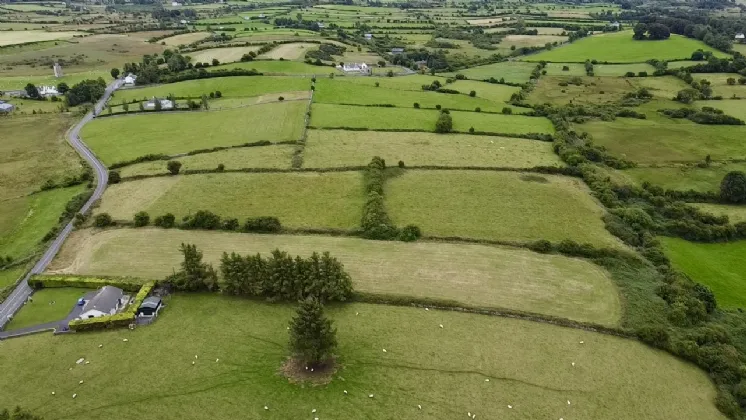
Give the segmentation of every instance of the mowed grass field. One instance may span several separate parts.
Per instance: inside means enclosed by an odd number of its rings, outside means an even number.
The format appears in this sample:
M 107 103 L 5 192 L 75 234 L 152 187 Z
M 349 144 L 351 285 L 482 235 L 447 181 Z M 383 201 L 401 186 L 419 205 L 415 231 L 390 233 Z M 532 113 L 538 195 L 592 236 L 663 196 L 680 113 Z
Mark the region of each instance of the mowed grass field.
M 521 249 L 468 244 L 382 242 L 349 237 L 278 235 L 258 235 L 238 233 L 167 230 L 151 228 L 76 232 L 53 265 L 53 269 L 65 272 L 104 275 L 126 275 L 147 278 L 162 278 L 178 268 L 182 257 L 178 250 L 180 242 L 195 243 L 204 254 L 205 260 L 217 265 L 223 252 L 237 252 L 243 254 L 267 254 L 277 248 L 295 255 L 309 255 L 314 252 L 328 251 L 342 262 L 353 279 L 355 290 L 366 292 L 451 300 L 462 304 L 495 308 L 506 308 L 561 317 L 606 325 L 617 325 L 620 319 L 621 309 L 616 288 L 604 270 L 588 261 L 555 255 L 544 255 Z
M 351 106 L 313 103 L 312 108 L 311 126 L 321 128 L 338 128 L 343 127 L 377 129 L 393 129 L 434 131 L 439 111 L 408 108 L 398 108 Z M 477 131 L 517 134 L 536 133 L 553 133 L 553 128 L 549 120 L 544 118 L 513 115 L 491 114 L 472 112 L 451 111 L 454 131 L 467 132 L 472 126 Z
M 0 31 L 0 46 L 12 45 L 30 42 L 37 42 L 61 39 L 68 39 L 72 38 L 76 35 L 81 35 L 81 32 L 60 32 L 32 31 L 22 31 Z
M 407 166 L 418 166 L 429 165 L 528 168 L 538 166 L 563 166 L 562 162 L 553 151 L 550 143 L 532 140 L 490 136 L 480 136 L 461 134 L 445 134 L 413 132 L 408 133 L 370 132 L 361 132 L 338 130 L 309 130 L 304 153 L 304 168 L 321 168 L 341 166 L 358 166 L 367 165 L 373 156 L 382 156 L 391 166 L 402 160 Z
M 457 171 L 409 171 L 390 180 L 386 185 L 385 203 L 390 216 L 397 225 L 415 224 L 421 228 L 424 236 L 457 237 L 525 242 L 544 239 L 554 242 L 568 239 L 601 247 L 621 247 L 620 242 L 605 229 L 601 218 L 604 212 L 601 206 L 596 203 L 580 180 L 565 177 L 507 172 Z
M 716 57 L 724 58 L 729 56 L 712 48 L 700 41 L 673 34 L 668 40 L 654 41 L 647 40 L 639 41 L 632 39 L 632 31 L 623 31 L 587 37 L 570 44 L 547 51 L 543 51 L 525 58 L 525 60 L 535 62 L 541 61 L 560 62 L 584 62 L 590 60 L 607 61 L 613 63 L 626 63 L 643 62 L 652 58 L 663 60 L 685 59 L 691 56 L 692 52 L 698 49 L 712 52 Z
M 200 97 L 219 90 L 224 98 L 258 96 L 264 94 L 291 91 L 310 91 L 311 81 L 302 78 L 287 77 L 236 76 L 238 77 L 227 77 L 193 80 L 150 87 L 121 90 L 116 92 L 110 104 L 118 104 L 123 101 L 130 102 L 134 100 L 150 99 L 154 97 L 167 97 L 170 93 L 177 97 Z
M 465 75 L 468 79 L 480 80 L 489 79 L 493 77 L 499 81 L 502 77 L 506 82 L 519 83 L 524 83 L 529 80 L 531 72 L 537 65 L 533 63 L 513 61 L 508 61 L 465 69 L 457 72 L 444 74 L 445 75 L 452 76 L 458 73 Z
M 182 164 L 182 171 L 188 170 L 215 169 L 219 164 L 223 164 L 226 170 L 249 168 L 281 168 L 290 169 L 294 146 L 290 145 L 274 145 L 258 147 L 234 148 L 221 151 L 173 158 Z M 166 160 L 160 160 L 130 165 L 119 169 L 121 176 L 151 175 L 168 173 Z
M 185 54 L 191 57 L 193 63 L 201 62 L 206 62 L 211 64 L 213 59 L 217 59 L 221 63 L 227 63 L 239 61 L 243 55 L 247 54 L 250 52 L 259 50 L 259 46 L 250 46 L 246 47 L 239 47 L 217 48 L 203 50 Z
M 458 418 L 472 411 L 478 418 L 501 417 L 593 420 L 601 418 L 666 420 L 673 418 L 724 420 L 713 404 L 716 391 L 704 372 L 661 351 L 652 350 L 639 342 L 580 330 L 512 319 L 410 308 L 357 304 L 331 307 L 326 310 L 338 331 L 340 369 L 328 386 L 298 386 L 277 373 L 288 353 L 286 327 L 293 314 L 293 306 L 211 295 L 175 295 L 153 325 L 134 329 L 59 336 L 45 334 L 4 341 L 0 361 L 6 391 L 0 394 L 0 406 L 21 405 L 46 418 L 84 417 L 93 420 L 111 418 L 153 420 L 171 417 L 182 419 L 203 419 L 203 408 L 210 405 L 212 417 L 253 419 L 338 418 Z M 74 364 L 82 356 L 91 362 L 88 366 Z
M 131 220 L 134 214 L 141 210 L 146 211 L 154 217 L 170 212 L 180 219 L 199 210 L 209 210 L 223 217 L 238 218 L 242 224 L 246 217 L 277 216 L 285 227 L 298 228 L 329 228 L 352 229 L 359 226 L 363 204 L 362 175 L 357 172 L 335 173 L 270 173 L 266 174 L 236 173 L 194 175 L 147 179 L 114 185 L 108 188 L 97 211 L 110 213 L 114 219 Z
M 98 119 L 87 124 L 82 131 L 81 137 L 105 164 L 133 159 L 144 155 L 156 153 L 174 154 L 183 153 L 198 149 L 234 145 L 262 140 L 277 141 L 297 140 L 301 135 L 303 129 L 305 108 L 307 104 L 303 101 L 265 104 L 229 110 L 201 112 L 186 112 L 124 116 Z M 267 121 L 282 121 L 282 124 L 268 124 Z
M 75 288 L 53 288 L 39 290 L 33 294 L 32 301 L 26 303 L 21 309 L 5 327 L 4 330 L 9 331 L 55 321 L 61 321 L 70 313 L 75 306 L 78 299 L 84 296 L 88 290 Z
M 682 271 L 696 282 L 709 286 L 715 294 L 719 306 L 725 308 L 746 308 L 746 274 L 743 269 L 743 258 L 746 253 L 746 241 L 722 243 L 696 243 L 677 238 L 660 237 L 666 253 L 674 267 Z
M 696 166 L 668 167 L 638 167 L 625 170 L 623 172 L 641 183 L 646 181 L 667 189 L 684 190 L 692 189 L 696 191 L 718 191 L 722 180 L 728 172 L 735 171 L 746 171 L 746 163 L 729 163 L 725 164 L 715 163 L 707 168 L 700 168 Z

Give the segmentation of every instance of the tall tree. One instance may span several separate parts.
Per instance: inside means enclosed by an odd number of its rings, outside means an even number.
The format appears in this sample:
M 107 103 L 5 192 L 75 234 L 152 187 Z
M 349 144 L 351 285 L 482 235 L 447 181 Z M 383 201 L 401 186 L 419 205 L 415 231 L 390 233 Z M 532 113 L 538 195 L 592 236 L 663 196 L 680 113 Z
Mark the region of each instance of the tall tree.
M 34 84 L 30 83 L 26 85 L 25 90 L 27 96 L 32 99 L 40 99 L 41 97 L 39 91 Z
M 117 79 L 118 78 L 120 74 L 120 70 L 117 68 L 112 68 L 110 72 L 111 76 L 115 79 Z
M 720 193 L 721 195 L 721 199 L 729 203 L 734 203 L 738 204 L 742 203 L 746 203 L 746 173 L 739 171 L 732 171 L 727 174 L 721 183 Z
M 188 244 L 182 243 L 179 249 L 185 258 L 181 264 L 181 270 L 167 277 L 165 281 L 173 285 L 177 290 L 188 291 L 209 291 L 216 290 L 217 286 L 217 275 L 211 264 L 202 263 L 203 253 L 198 250 L 194 244 Z
M 311 366 L 316 366 L 329 360 L 337 346 L 336 331 L 332 326 L 332 321 L 325 317 L 322 304 L 317 300 L 312 298 L 308 298 L 301 302 L 295 316 L 290 323 L 290 346 L 295 358 Z

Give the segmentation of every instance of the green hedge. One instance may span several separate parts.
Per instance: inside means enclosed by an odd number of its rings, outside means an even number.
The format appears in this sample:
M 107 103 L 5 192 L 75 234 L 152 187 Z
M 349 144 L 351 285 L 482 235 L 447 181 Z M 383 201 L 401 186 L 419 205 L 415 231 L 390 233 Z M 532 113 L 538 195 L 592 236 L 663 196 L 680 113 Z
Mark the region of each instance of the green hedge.
M 114 286 L 126 291 L 132 292 L 140 290 L 147 281 L 142 279 L 127 277 L 103 277 L 89 276 L 67 275 L 33 275 L 29 281 L 29 285 L 34 289 L 70 287 L 87 288 L 99 288 L 108 285 Z
M 126 327 L 135 322 L 137 311 L 140 306 L 150 293 L 157 283 L 150 281 L 141 286 L 135 298 L 129 306 L 126 311 L 112 315 L 95 318 L 79 320 L 74 320 L 69 323 L 69 328 L 74 331 L 80 332 L 116 327 Z

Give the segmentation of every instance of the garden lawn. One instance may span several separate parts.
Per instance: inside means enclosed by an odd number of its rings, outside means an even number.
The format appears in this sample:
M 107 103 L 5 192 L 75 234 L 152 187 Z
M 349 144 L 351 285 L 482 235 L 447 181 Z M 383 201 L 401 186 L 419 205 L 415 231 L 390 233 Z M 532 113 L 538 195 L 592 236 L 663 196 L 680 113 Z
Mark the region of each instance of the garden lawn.
M 402 160 L 406 166 L 422 166 L 426 165 L 528 168 L 538 166 L 563 166 L 562 162 L 552 149 L 551 143 L 532 140 L 489 136 L 480 136 L 461 134 L 443 134 L 412 132 L 359 132 L 339 130 L 310 130 L 304 151 L 304 168 L 320 168 L 342 166 L 360 166 L 367 165 L 373 156 L 381 156 L 392 166 Z
M 674 267 L 682 271 L 696 282 L 701 283 L 711 288 L 715 295 L 719 307 L 726 308 L 746 308 L 746 273 L 743 269 L 743 260 L 746 253 L 746 241 L 722 243 L 696 243 L 677 238 L 661 237 L 661 241 L 664 246 L 665 252 L 670 259 Z
M 457 72 L 444 74 L 444 75 L 453 76 L 458 73 L 464 75 L 468 78 L 474 80 L 480 80 L 489 79 L 493 77 L 498 80 L 503 79 L 507 82 L 516 83 L 524 83 L 528 82 L 531 73 L 537 64 L 532 63 L 513 61 L 503 62 L 465 69 Z
M 555 242 L 567 239 L 600 247 L 622 248 L 622 244 L 606 230 L 601 218 L 605 211 L 591 196 L 580 180 L 566 177 L 506 172 L 456 171 L 408 171 L 402 175 L 389 180 L 385 188 L 385 204 L 389 214 L 397 226 L 412 224 L 419 226 L 425 236 L 458 237 L 506 241 L 527 242 L 543 239 Z
M 342 262 L 352 278 L 356 291 L 411 297 L 444 299 L 458 302 L 463 305 L 510 309 L 550 315 L 606 325 L 618 325 L 621 313 L 620 302 L 614 285 L 605 270 L 585 260 L 536 253 L 523 249 L 467 244 L 382 242 L 349 237 L 282 235 L 260 235 L 218 232 L 153 229 L 120 229 L 94 232 L 87 230 L 76 233 L 54 264 L 55 269 L 70 272 L 102 275 L 113 274 L 152 278 L 162 278 L 178 268 L 182 257 L 178 250 L 180 242 L 195 243 L 204 254 L 205 260 L 217 265 L 223 252 L 268 255 L 273 249 L 280 249 L 294 255 L 308 256 L 315 252 L 328 251 Z
M 98 119 L 87 124 L 82 131 L 81 137 L 107 166 L 117 162 L 129 160 L 148 154 L 177 154 L 199 149 L 235 145 L 263 140 L 276 141 L 297 140 L 302 134 L 306 104 L 302 101 L 265 104 L 236 109 L 204 112 L 197 111 L 110 117 Z
M 55 189 L 24 197 L 10 199 L 2 203 L 2 212 L 0 212 L 0 255 L 12 257 L 16 259 L 23 257 L 34 251 L 44 237 L 57 223 L 69 200 L 85 190 L 84 185 L 61 189 Z
M 717 57 L 722 58 L 729 57 L 729 55 L 716 50 L 697 40 L 674 34 L 669 39 L 657 41 L 644 40 L 640 41 L 632 39 L 632 31 L 623 31 L 587 37 L 550 51 L 544 51 L 526 57 L 525 60 L 536 62 L 540 61 L 563 62 L 584 62 L 588 60 L 597 60 L 601 62 L 620 63 L 640 63 L 650 59 L 668 60 L 683 59 L 690 57 L 692 52 L 698 49 L 712 52 Z
M 116 220 L 130 220 L 140 210 L 148 212 L 153 217 L 171 212 L 179 219 L 200 210 L 209 210 L 225 218 L 238 218 L 242 224 L 247 217 L 272 216 L 279 218 L 283 226 L 293 228 L 327 228 L 352 229 L 359 226 L 363 203 L 362 181 L 361 174 L 357 172 L 336 173 L 272 173 L 262 174 L 240 173 L 207 174 L 147 179 L 122 183 L 109 187 L 103 197 L 98 212 L 108 212 Z
M 278 92 L 310 90 L 311 82 L 303 78 L 289 77 L 236 76 L 238 77 L 227 77 L 193 80 L 150 87 L 123 90 L 116 92 L 115 96 L 111 101 L 112 105 L 120 103 L 124 101 L 129 102 L 150 99 L 155 96 L 164 98 L 171 94 L 177 97 L 186 97 L 199 98 L 203 95 L 208 95 L 212 92 L 220 91 L 223 97 L 227 98 L 236 97 L 249 97 Z M 136 110 L 137 106 L 130 106 L 131 111 Z
M 32 297 L 32 301 L 26 303 L 21 309 L 5 327 L 4 331 L 10 331 L 18 329 L 56 321 L 62 321 L 74 308 L 79 298 L 83 297 L 88 290 L 76 288 L 52 288 L 36 291 Z M 51 304 L 54 300 L 55 304 Z
M 728 172 L 735 171 L 746 171 L 746 163 L 730 163 L 726 164 L 714 163 L 708 168 L 700 168 L 696 166 L 668 167 L 638 167 L 625 170 L 623 172 L 629 175 L 640 183 L 647 181 L 654 185 L 660 186 L 666 189 L 681 190 L 687 190 L 692 189 L 696 191 L 706 192 L 710 191 L 714 192 L 719 191 L 722 180 Z
M 289 169 L 294 149 L 293 145 L 274 145 L 268 146 L 235 148 L 214 152 L 173 158 L 183 164 L 181 171 L 215 169 L 222 163 L 226 170 L 249 168 L 280 168 Z M 166 160 L 160 160 L 130 165 L 119 169 L 120 175 L 124 177 L 142 175 L 152 175 L 168 173 Z
M 456 418 L 471 412 L 479 418 L 492 416 L 504 418 L 640 419 L 659 420 L 675 418 L 724 420 L 713 404 L 716 389 L 705 374 L 692 365 L 633 340 L 535 322 L 443 311 L 361 304 L 328 307 L 327 312 L 337 330 L 340 369 L 327 386 L 302 386 L 291 383 L 277 372 L 288 354 L 286 329 L 295 305 L 274 304 L 216 295 L 175 295 L 154 324 L 130 331 L 123 329 L 76 335 L 36 335 L 4 342 L 0 362 L 4 377 L 4 391 L 0 396 L 0 407 L 20 405 L 45 418 L 152 420 L 165 418 L 203 419 L 208 406 L 211 417 L 274 420 L 308 418 L 318 417 L 331 419 Z M 80 356 L 90 360 L 90 365 L 75 365 Z

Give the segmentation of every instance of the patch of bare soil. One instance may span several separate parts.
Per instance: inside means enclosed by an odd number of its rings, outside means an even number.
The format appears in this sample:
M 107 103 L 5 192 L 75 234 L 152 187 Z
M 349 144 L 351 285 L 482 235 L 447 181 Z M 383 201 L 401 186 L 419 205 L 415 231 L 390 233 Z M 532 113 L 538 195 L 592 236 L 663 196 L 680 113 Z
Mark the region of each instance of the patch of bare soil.
M 283 364 L 280 369 L 281 374 L 287 378 L 290 383 L 299 383 L 310 384 L 315 386 L 328 384 L 332 380 L 333 376 L 337 371 L 338 365 L 334 357 L 322 363 L 313 365 L 309 365 L 293 357 L 289 357 Z

